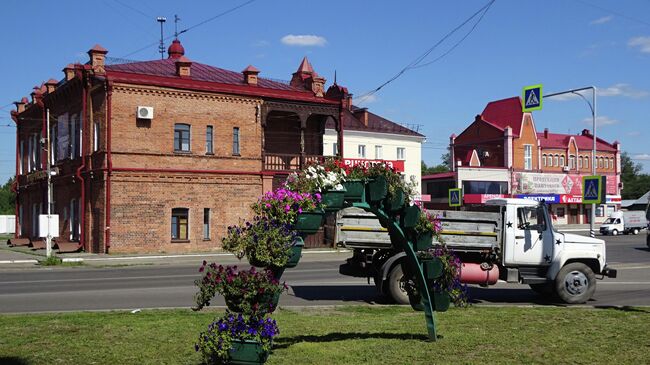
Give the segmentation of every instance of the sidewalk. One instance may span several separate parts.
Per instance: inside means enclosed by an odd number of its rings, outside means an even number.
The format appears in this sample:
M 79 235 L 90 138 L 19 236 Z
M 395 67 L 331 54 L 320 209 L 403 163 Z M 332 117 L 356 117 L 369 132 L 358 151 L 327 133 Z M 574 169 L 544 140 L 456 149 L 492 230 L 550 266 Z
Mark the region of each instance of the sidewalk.
M 204 261 L 228 264 L 248 263 L 245 260 L 239 261 L 233 254 L 226 252 L 214 252 L 178 254 L 95 254 L 82 252 L 78 253 L 66 253 L 58 254 L 53 250 L 54 254 L 66 263 L 82 263 L 87 266 L 113 266 L 165 264 L 169 265 L 192 264 L 200 265 Z M 0 242 L 0 268 L 37 265 L 39 261 L 47 258 L 45 249 L 37 250 L 32 250 L 28 247 L 8 247 L 5 242 Z M 343 249 L 304 249 L 302 260 L 309 261 L 332 260 L 343 260 L 350 255 L 350 251 Z

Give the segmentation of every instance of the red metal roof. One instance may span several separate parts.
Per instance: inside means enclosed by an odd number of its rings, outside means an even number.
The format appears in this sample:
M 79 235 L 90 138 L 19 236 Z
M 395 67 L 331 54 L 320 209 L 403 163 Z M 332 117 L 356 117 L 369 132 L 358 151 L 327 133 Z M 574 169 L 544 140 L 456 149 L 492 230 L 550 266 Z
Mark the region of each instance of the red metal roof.
M 441 172 L 443 173 L 439 173 L 427 175 L 422 176 L 421 180 L 433 180 L 442 179 L 455 178 L 456 174 L 456 172 Z
M 352 112 L 344 108 L 343 121 L 343 130 L 348 130 L 374 132 L 415 136 L 422 137 L 425 136 L 408 128 L 398 124 L 380 116 L 370 112 L 368 112 L 368 125 L 366 126 L 363 122 L 356 118 Z M 328 120 L 326 124 L 326 128 L 333 129 L 335 128 L 333 120 Z M 358 111 L 363 109 L 353 106 L 353 111 Z
M 492 125 L 502 130 L 509 126 L 512 128 L 513 134 L 515 136 L 520 136 L 521 124 L 523 119 L 523 115 L 521 99 L 518 97 L 513 97 L 511 98 L 495 101 L 488 103 L 481 115 L 482 119 Z
M 549 148 L 564 149 L 568 148 L 570 138 L 573 137 L 575 140 L 579 150 L 593 150 L 593 137 L 590 135 L 573 135 L 552 133 L 548 133 L 546 139 L 544 132 L 538 132 L 537 135 L 539 141 L 542 148 Z M 599 151 L 608 151 L 613 152 L 617 151 L 616 146 L 598 138 L 596 138 L 596 149 Z
M 157 60 L 109 65 L 105 67 L 108 72 L 113 71 L 156 76 L 171 77 L 176 77 L 176 59 L 164 59 Z M 191 79 L 198 81 L 204 81 L 235 85 L 247 85 L 241 73 L 223 69 L 196 62 L 192 62 Z M 287 84 L 262 78 L 258 78 L 258 87 L 271 89 L 302 92 L 312 94 L 312 92 L 304 89 L 293 87 Z

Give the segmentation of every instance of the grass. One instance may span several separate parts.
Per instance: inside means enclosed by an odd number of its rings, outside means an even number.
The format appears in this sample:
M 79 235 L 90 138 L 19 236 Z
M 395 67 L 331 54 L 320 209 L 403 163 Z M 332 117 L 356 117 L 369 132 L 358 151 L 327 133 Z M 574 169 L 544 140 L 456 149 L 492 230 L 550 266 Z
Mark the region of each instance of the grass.
M 274 314 L 281 331 L 267 364 L 369 364 L 550 363 L 594 364 L 598 363 L 637 364 L 650 362 L 650 341 L 647 336 L 650 325 L 650 308 L 568 308 L 476 307 L 463 310 L 455 309 L 438 314 L 438 332 L 444 337 L 436 342 L 427 342 L 424 315 L 405 307 L 382 307 L 356 306 L 327 309 L 279 310 Z M 205 328 L 220 311 L 209 310 L 196 313 L 189 310 L 147 310 L 134 314 L 127 312 L 93 312 L 52 314 L 0 315 L 0 364 L 200 364 L 200 359 L 193 348 L 197 334 Z

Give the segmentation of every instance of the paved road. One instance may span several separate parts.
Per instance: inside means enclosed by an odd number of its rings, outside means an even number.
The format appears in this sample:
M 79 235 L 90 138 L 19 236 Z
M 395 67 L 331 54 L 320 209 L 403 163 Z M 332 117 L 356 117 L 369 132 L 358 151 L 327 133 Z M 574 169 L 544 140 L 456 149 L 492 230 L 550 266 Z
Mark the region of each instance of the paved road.
M 199 277 L 197 270 L 201 258 L 188 258 L 177 264 L 163 264 L 143 266 L 66 268 L 62 267 L 30 269 L 0 269 L 0 312 L 26 312 L 188 307 L 193 304 L 192 297 L 196 291 L 192 281 Z M 384 299 L 378 296 L 373 286 L 364 279 L 338 275 L 338 267 L 350 253 L 332 253 L 327 254 L 306 254 L 297 268 L 287 270 L 282 278 L 290 285 L 290 291 L 281 298 L 280 305 L 287 306 L 374 303 L 385 303 Z M 631 236 L 605 237 L 608 243 L 608 260 L 611 266 L 619 269 L 619 278 L 600 281 L 594 298 L 588 305 L 603 306 L 650 305 L 650 250 L 645 245 L 645 235 Z M 553 304 L 543 300 L 523 285 L 501 283 L 491 288 L 471 287 L 471 297 L 476 305 L 529 304 Z M 234 263 L 232 258 L 218 257 L 220 263 Z M 212 306 L 225 305 L 219 296 L 213 301 Z

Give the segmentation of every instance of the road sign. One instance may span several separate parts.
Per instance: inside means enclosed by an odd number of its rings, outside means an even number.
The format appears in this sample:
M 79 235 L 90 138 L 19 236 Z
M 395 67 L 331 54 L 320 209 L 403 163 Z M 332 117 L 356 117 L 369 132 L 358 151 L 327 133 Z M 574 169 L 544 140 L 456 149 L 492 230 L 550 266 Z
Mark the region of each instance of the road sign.
M 606 180 L 604 176 L 584 176 L 582 181 L 583 189 L 583 197 L 582 202 L 585 204 L 600 204 L 605 202 Z
M 449 189 L 449 199 L 448 199 L 450 208 L 451 207 L 460 207 L 462 204 L 462 189 L 458 188 L 451 188 L 453 189 Z
M 523 112 L 529 112 L 535 110 L 542 110 L 542 84 L 537 84 L 539 85 L 535 85 L 524 87 L 523 92 L 523 104 L 522 108 Z

